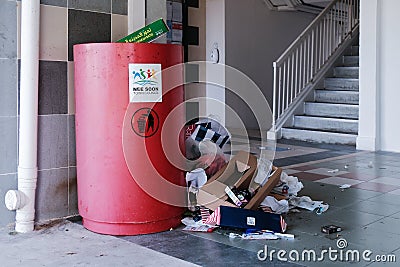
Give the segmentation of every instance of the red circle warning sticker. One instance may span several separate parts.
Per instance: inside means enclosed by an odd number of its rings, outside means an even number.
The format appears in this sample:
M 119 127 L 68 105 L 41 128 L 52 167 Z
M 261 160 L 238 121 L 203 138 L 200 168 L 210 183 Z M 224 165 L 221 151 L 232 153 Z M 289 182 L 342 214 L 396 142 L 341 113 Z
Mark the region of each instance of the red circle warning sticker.
M 156 133 L 159 127 L 159 118 L 156 112 L 153 110 L 149 108 L 141 108 L 136 111 L 133 115 L 131 121 L 131 126 L 133 130 L 138 136 L 145 137 L 150 137 Z

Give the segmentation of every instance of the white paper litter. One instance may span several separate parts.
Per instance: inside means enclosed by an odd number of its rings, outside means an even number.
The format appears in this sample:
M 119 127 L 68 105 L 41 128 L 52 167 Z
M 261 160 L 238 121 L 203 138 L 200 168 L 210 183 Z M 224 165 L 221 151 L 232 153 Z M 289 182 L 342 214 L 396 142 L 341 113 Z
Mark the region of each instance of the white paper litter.
M 351 185 L 349 184 L 344 184 L 339 187 L 341 189 L 346 189 L 351 187 Z
M 270 207 L 273 212 L 277 214 L 285 213 L 289 211 L 289 204 L 287 200 L 282 200 L 278 201 L 278 200 L 271 196 L 267 196 L 261 203 L 260 205 Z
M 322 213 L 326 211 L 329 207 L 329 205 L 328 204 L 324 204 L 323 201 L 314 201 L 309 197 L 307 196 L 297 197 L 294 196 L 289 198 L 289 203 L 290 207 L 297 207 L 313 211 L 317 209 L 317 213 Z
M 262 186 L 265 184 L 269 177 L 272 169 L 272 162 L 267 159 L 263 158 L 260 158 L 259 160 L 258 158 L 257 174 L 255 178 L 254 177 L 254 182 L 261 185 Z
M 191 182 L 191 186 L 195 187 L 196 188 L 201 188 L 207 181 L 207 176 L 204 169 L 200 168 L 197 168 L 192 171 L 187 173 L 186 176 L 186 181 L 187 183 Z
M 194 218 L 188 217 L 186 217 L 181 220 L 182 224 L 184 224 L 186 226 L 190 226 L 192 227 L 202 225 L 202 222 L 200 221 L 196 222 L 192 219 Z
M 334 170 L 329 170 L 326 172 L 331 173 L 335 173 L 339 172 L 339 169 L 332 169 Z
M 286 175 L 288 174 L 284 172 L 282 172 L 280 179 L 281 182 L 286 183 L 286 184 L 289 188 L 288 190 L 288 194 L 291 195 L 297 196 L 297 193 L 305 186 L 296 178 L 298 177 Z

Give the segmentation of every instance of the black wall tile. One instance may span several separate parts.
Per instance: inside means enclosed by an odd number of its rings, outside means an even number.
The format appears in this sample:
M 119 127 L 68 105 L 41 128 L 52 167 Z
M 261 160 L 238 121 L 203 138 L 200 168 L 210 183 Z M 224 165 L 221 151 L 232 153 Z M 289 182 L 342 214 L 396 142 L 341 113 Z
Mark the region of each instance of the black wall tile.
M 59 168 L 68 166 L 68 132 L 67 123 L 68 115 L 53 115 L 51 116 L 39 116 L 38 121 L 38 166 L 39 170 Z
M 45 220 L 63 217 L 68 215 L 68 168 L 62 168 L 58 169 L 38 171 L 37 196 L 35 200 L 36 213 L 35 216 L 35 221 L 43 221 Z
M 111 14 L 97 13 L 78 10 L 69 9 L 68 14 L 68 60 L 73 62 L 73 45 L 78 44 L 84 43 L 103 42 L 111 42 Z
M 185 2 L 187 6 L 197 8 L 199 8 L 199 0 L 186 0 L 186 2 Z
M 199 82 L 199 65 L 197 64 L 188 63 L 186 64 L 185 65 L 185 83 L 190 83 Z
M 112 0 L 112 13 L 115 14 L 127 15 L 128 5 L 128 0 Z
M 193 119 L 197 120 L 195 119 L 199 118 L 199 103 L 197 102 L 186 102 L 186 122 L 192 121 Z
M 68 110 L 67 87 L 67 62 L 53 61 L 39 61 L 39 115 L 62 114 L 67 114 Z
M 185 29 L 184 35 L 185 40 L 184 41 L 186 45 L 199 45 L 199 28 L 194 26 L 187 26 Z

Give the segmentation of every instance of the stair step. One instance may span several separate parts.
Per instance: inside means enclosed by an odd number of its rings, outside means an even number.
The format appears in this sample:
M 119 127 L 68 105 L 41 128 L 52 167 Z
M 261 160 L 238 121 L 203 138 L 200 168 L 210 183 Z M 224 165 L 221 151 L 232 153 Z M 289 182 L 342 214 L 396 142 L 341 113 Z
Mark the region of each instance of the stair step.
M 357 91 L 359 88 L 359 81 L 358 79 L 350 78 L 325 78 L 325 82 L 324 80 L 325 85 L 325 89 L 332 90 L 352 90 Z
M 286 128 L 282 128 L 282 137 L 286 139 L 293 139 L 310 142 L 338 144 L 355 145 L 356 141 L 357 135 L 353 134 L 335 133 L 311 130 L 300 129 Z
M 359 47 L 358 45 L 355 45 L 351 46 L 347 54 L 346 55 L 358 56 L 359 54 Z
M 358 120 L 350 119 L 328 118 L 323 117 L 305 116 L 294 116 L 294 128 L 310 129 L 326 131 L 346 133 L 358 133 Z
M 359 56 L 343 56 L 343 65 L 346 66 L 359 66 Z
M 321 89 L 319 90 L 315 90 L 314 93 L 314 98 L 316 102 L 331 103 L 353 104 L 358 104 L 359 102 L 359 92 L 357 91 L 343 91 L 329 90 Z
M 350 67 L 348 66 L 344 66 L 346 67 L 335 67 L 334 70 L 334 75 L 335 77 L 348 78 L 353 78 L 358 79 L 359 75 L 359 68 L 358 66 L 354 66 Z
M 309 116 L 329 117 L 344 118 L 354 119 L 358 119 L 359 115 L 359 105 L 343 104 L 322 103 L 314 102 L 305 102 L 305 114 Z

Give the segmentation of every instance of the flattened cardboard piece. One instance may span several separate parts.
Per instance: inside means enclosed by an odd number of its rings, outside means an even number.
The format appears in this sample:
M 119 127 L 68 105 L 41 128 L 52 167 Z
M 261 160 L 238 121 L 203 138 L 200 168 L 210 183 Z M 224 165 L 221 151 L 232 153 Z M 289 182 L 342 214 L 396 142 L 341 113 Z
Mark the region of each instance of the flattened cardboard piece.
M 259 211 L 249 210 L 231 207 L 221 206 L 220 209 L 220 219 L 219 226 L 231 228 L 244 229 L 269 230 L 278 233 L 284 233 L 286 230 L 286 223 L 281 215 Z
M 199 191 L 197 198 L 197 204 L 202 205 L 212 210 L 214 210 L 221 205 L 236 207 L 235 205 L 227 201 L 228 197 L 225 192 L 226 186 L 235 186 L 240 189 L 243 188 L 248 188 L 256 170 L 257 166 L 257 158 L 254 156 L 244 151 L 240 151 L 227 164 L 211 177 L 203 187 Z M 241 162 L 244 165 L 251 166 L 244 173 L 237 171 L 237 161 Z
M 257 168 L 257 158 L 253 155 L 252 155 L 247 152 L 243 151 L 239 151 L 228 163 L 225 168 L 223 168 L 220 170 L 213 176 L 209 179 L 207 183 L 211 183 L 213 181 L 218 179 L 218 181 L 227 185 L 228 186 L 235 186 L 240 189 L 243 188 L 248 188 L 255 172 Z M 238 161 L 251 167 L 243 173 L 238 171 L 236 166 Z
M 206 183 L 199 191 L 197 198 L 197 204 L 202 205 L 212 210 L 214 210 L 221 205 L 233 207 L 237 207 L 235 205 L 227 201 L 228 197 L 225 192 L 226 186 L 234 186 L 240 190 L 244 189 L 248 189 L 257 169 L 257 158 L 245 151 L 239 151 L 228 163 L 225 167 L 221 169 L 213 176 Z M 279 181 L 282 170 L 279 168 L 273 166 L 273 173 L 264 186 L 262 186 L 244 208 L 249 209 L 256 210 L 259 205 L 272 190 Z M 251 167 L 242 173 L 238 171 L 237 166 L 237 161 Z
M 197 195 L 197 205 L 205 206 L 206 207 L 212 210 L 216 210 L 218 207 L 222 205 L 227 206 L 236 207 L 235 205 L 225 200 L 227 199 L 225 191 L 226 185 L 217 181 L 212 182 L 212 183 L 204 185 L 199 191 Z
M 272 166 L 273 173 L 268 179 L 266 183 L 261 187 L 259 189 L 256 194 L 249 202 L 244 208 L 246 209 L 250 209 L 254 210 L 258 208 L 260 204 L 272 190 L 277 184 L 279 182 L 282 171 L 282 169 L 274 166 Z

